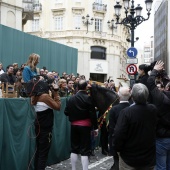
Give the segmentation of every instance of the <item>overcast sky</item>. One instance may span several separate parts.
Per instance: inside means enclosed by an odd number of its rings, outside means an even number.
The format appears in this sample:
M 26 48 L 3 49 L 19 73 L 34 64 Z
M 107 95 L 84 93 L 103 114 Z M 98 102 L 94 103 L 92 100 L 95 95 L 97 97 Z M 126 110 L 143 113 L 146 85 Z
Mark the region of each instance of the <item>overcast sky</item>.
M 154 4 L 152 4 L 152 8 L 151 13 L 149 20 L 145 21 L 138 26 L 137 27 L 135 30 L 135 38 L 138 37 L 139 37 L 139 40 L 135 43 L 135 47 L 138 49 L 143 49 L 143 46 L 146 41 L 147 43 L 147 40 L 150 40 L 151 35 L 152 36 L 154 36 L 154 9 L 153 11 L 154 7 Z M 140 4 L 143 9 L 142 10 L 142 16 L 145 18 L 147 18 L 147 13 L 146 9 L 145 0 L 136 0 L 135 2 L 135 6 L 136 8 L 136 4 Z

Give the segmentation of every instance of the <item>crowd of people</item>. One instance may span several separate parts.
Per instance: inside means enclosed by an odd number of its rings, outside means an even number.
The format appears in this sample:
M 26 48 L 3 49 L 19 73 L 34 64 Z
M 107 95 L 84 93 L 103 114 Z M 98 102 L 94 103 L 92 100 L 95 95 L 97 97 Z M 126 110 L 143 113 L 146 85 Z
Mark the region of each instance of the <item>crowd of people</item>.
M 19 67 L 17 63 L 14 63 L 7 66 L 5 70 L 3 67 L 3 65 L 4 64 L 0 63 L 0 80 L 1 82 L 11 84 L 16 86 L 18 93 L 18 95 L 22 97 L 26 97 L 22 90 L 23 90 L 23 84 L 28 82 L 34 77 L 38 75 L 50 80 L 55 84 L 57 84 L 59 87 L 59 93 L 60 97 L 67 97 L 72 95 L 76 93 L 77 91 L 77 82 L 79 81 L 80 77 L 83 78 L 83 76 L 80 76 L 78 73 L 76 76 L 73 74 L 66 74 L 66 72 L 63 72 L 61 76 L 59 76 L 59 73 L 53 70 L 54 71 L 49 71 L 44 67 L 38 71 L 37 72 L 37 67 L 36 67 L 39 62 L 40 56 L 37 54 L 31 54 L 27 62 L 27 63 L 21 65 L 21 67 Z
M 31 104 L 34 106 L 37 116 L 35 120 L 35 132 L 37 137 L 36 140 L 37 147 L 35 157 L 35 170 L 44 170 L 45 168 L 52 137 L 53 119 L 54 117 L 53 110 L 60 110 L 61 106 L 60 97 L 69 97 L 64 113 L 68 117 L 71 124 L 71 160 L 72 170 L 76 170 L 76 164 L 79 154 L 81 155 L 81 159 L 83 170 L 88 170 L 88 157 L 95 154 L 94 151 L 94 143 L 92 147 L 92 142 L 98 134 L 98 130 L 100 129 L 100 145 L 102 149 L 102 154 L 113 156 L 113 165 L 110 170 L 170 170 L 170 80 L 164 69 L 164 63 L 160 61 L 155 62 L 150 65 L 143 64 L 139 66 L 138 71 L 139 78 L 133 86 L 132 88 L 120 86 L 118 89 L 115 86 L 114 80 L 109 79 L 103 83 L 103 88 L 107 89 L 109 93 L 113 92 L 118 96 L 119 100 L 118 104 L 113 104 L 111 108 L 108 112 L 108 123 L 106 119 L 105 121 L 99 129 L 97 120 L 104 114 L 100 112 L 96 106 L 90 92 L 91 84 L 89 80 L 87 81 L 85 76 L 70 74 L 63 72 L 61 76 L 55 71 L 48 71 L 46 67 L 44 67 L 37 72 L 37 65 L 40 60 L 40 56 L 37 54 L 31 54 L 26 64 L 22 64 L 19 69 L 17 63 L 7 66 L 6 72 L 3 68 L 2 63 L 0 65 L 0 81 L 6 83 L 13 84 L 15 83 L 20 93 L 20 96 L 23 96 L 23 83 L 27 83 L 34 79 L 34 77 L 39 76 L 39 80 L 42 81 L 47 80 L 50 85 L 50 93 L 43 93 L 40 95 L 31 95 Z

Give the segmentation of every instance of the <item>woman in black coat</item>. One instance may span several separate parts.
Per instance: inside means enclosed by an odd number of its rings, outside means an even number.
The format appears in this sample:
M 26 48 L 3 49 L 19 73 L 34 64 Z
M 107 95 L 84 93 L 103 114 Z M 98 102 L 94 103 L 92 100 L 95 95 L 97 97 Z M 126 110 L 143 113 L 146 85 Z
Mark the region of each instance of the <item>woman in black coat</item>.
M 140 65 L 139 66 L 138 71 L 139 79 L 135 82 L 137 83 L 141 83 L 147 86 L 148 88 L 147 82 L 148 76 L 149 78 L 148 72 L 152 69 L 151 65 L 142 64 Z
M 137 81 L 135 82 L 137 83 L 141 83 L 144 84 L 148 89 L 148 85 L 147 81 L 149 77 L 148 72 L 152 70 L 153 68 L 151 63 L 151 65 L 141 64 L 140 66 L 139 64 L 138 73 L 139 77 Z M 151 96 L 149 92 L 149 96 L 147 101 L 150 103 L 151 103 L 151 99 L 152 101 Z

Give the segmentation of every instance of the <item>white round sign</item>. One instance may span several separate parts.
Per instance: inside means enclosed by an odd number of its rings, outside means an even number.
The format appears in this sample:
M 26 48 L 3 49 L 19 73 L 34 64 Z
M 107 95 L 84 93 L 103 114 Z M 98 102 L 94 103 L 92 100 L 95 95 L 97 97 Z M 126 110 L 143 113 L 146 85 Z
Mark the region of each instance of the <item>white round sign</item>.
M 136 74 L 137 70 L 137 69 L 136 65 L 132 64 L 128 65 L 126 69 L 128 74 L 132 75 Z

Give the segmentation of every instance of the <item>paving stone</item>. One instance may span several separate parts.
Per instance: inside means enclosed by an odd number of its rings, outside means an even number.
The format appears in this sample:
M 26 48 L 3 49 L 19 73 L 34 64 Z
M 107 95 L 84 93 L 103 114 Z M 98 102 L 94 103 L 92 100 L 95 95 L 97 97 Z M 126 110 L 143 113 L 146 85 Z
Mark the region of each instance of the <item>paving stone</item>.
M 109 156 L 104 156 L 106 155 L 101 154 L 101 149 L 95 151 L 95 156 L 93 156 L 89 157 L 89 168 L 87 169 L 92 170 L 109 170 L 113 164 L 113 158 Z M 47 167 L 46 170 L 71 170 L 71 163 L 70 159 L 68 159 L 66 160 L 61 162 L 57 164 L 53 165 Z M 79 156 L 78 159 L 76 168 L 78 169 L 76 170 L 82 170 L 81 160 L 81 156 Z

